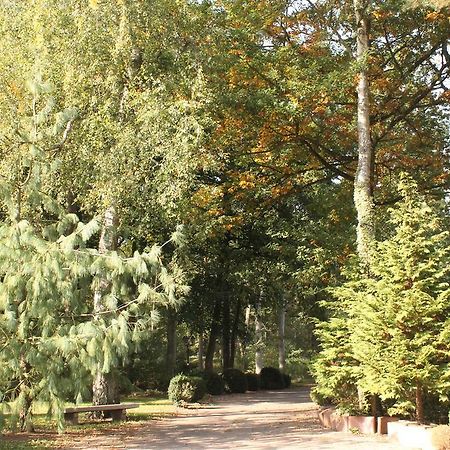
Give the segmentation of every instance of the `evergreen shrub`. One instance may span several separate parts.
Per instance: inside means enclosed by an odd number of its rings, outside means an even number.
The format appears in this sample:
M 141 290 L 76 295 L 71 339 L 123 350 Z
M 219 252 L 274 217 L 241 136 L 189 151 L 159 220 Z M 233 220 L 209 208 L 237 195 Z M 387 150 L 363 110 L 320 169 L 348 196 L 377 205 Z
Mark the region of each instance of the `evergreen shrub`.
M 259 375 L 255 373 L 248 372 L 245 374 L 247 379 L 248 389 L 250 391 L 258 391 L 261 387 L 260 379 Z
M 195 402 L 203 398 L 206 392 L 206 384 L 202 377 L 193 377 L 183 374 L 179 374 L 172 378 L 169 385 L 168 392 L 169 399 L 176 404 L 183 402 Z
M 207 392 L 212 395 L 222 395 L 225 391 L 225 382 L 223 378 L 220 374 L 213 372 L 205 372 L 204 377 L 206 384 Z
M 330 397 L 326 396 L 322 393 L 320 389 L 315 388 L 311 390 L 310 395 L 311 400 L 315 403 L 320 406 L 329 406 L 334 404 L 333 399 Z
M 283 389 L 285 386 L 285 384 L 283 376 L 279 369 L 272 367 L 264 367 L 261 371 L 260 375 L 261 381 L 261 385 L 262 389 Z
M 226 387 L 226 391 L 232 393 L 245 393 L 248 388 L 247 378 L 244 372 L 238 369 L 230 368 L 223 371 L 223 378 L 225 382 Z

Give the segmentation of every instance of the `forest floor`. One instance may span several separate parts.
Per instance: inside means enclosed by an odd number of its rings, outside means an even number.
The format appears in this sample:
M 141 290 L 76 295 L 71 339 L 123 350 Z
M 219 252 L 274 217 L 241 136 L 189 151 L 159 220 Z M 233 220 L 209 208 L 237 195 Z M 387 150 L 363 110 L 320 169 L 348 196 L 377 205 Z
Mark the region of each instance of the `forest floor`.
M 85 433 L 67 433 L 61 437 L 53 436 L 51 448 L 78 449 L 165 449 L 169 450 L 184 449 L 253 449 L 364 450 L 400 450 L 399 445 L 388 442 L 386 437 L 333 432 L 320 427 L 317 417 L 318 407 L 310 400 L 308 387 L 302 387 L 278 391 L 263 391 L 214 397 L 212 403 L 195 405 L 188 408 L 177 408 L 176 416 L 150 421 L 130 422 L 118 427 L 111 423 L 109 428 L 91 429 Z

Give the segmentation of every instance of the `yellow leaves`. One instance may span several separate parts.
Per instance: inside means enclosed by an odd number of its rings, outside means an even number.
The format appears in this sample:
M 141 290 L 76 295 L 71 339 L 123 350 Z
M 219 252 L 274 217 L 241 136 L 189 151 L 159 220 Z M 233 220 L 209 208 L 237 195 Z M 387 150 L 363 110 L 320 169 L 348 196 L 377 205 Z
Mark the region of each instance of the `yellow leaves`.
M 287 96 L 291 103 L 295 108 L 298 108 L 299 104 L 298 98 L 291 94 L 287 94 Z
M 337 224 L 340 220 L 339 216 L 336 210 L 333 209 L 329 214 L 329 216 L 328 216 L 331 223 Z
M 280 197 L 288 194 L 292 191 L 293 185 L 292 181 L 288 180 L 282 185 L 273 187 L 271 190 L 272 197 Z
M 212 203 L 223 197 L 223 193 L 221 189 L 216 187 L 205 186 L 201 188 L 194 194 L 192 198 L 193 202 L 197 207 L 204 208 L 209 208 Z M 207 212 L 210 214 L 215 215 L 215 213 Z
M 17 99 L 22 99 L 23 97 L 23 93 L 18 86 L 16 82 L 13 81 L 9 83 L 9 90 L 12 95 Z
M 89 6 L 93 9 L 98 9 L 98 6 L 99 0 L 89 0 Z
M 224 214 L 224 210 L 219 208 L 215 208 L 208 210 L 207 214 L 214 217 L 218 217 L 223 215 Z
M 372 12 L 372 17 L 373 17 L 378 20 L 383 20 L 389 17 L 390 15 L 390 13 L 384 10 L 377 9 Z
M 251 189 L 255 187 L 255 178 L 253 174 L 246 173 L 241 175 L 240 179 L 238 184 L 241 189 Z

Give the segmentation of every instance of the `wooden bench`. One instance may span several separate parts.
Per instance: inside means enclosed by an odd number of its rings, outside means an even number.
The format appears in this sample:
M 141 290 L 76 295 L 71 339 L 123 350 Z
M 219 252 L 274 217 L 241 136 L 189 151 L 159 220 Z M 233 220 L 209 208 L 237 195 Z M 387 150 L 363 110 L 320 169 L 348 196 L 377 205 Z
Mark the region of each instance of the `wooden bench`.
M 86 412 L 94 412 L 98 411 L 111 413 L 110 414 L 111 419 L 112 417 L 112 421 L 121 421 L 126 419 L 126 410 L 139 407 L 139 404 L 133 403 L 121 403 L 117 404 L 99 405 L 69 407 L 64 409 L 64 419 L 69 422 L 73 424 L 78 424 L 78 414 Z

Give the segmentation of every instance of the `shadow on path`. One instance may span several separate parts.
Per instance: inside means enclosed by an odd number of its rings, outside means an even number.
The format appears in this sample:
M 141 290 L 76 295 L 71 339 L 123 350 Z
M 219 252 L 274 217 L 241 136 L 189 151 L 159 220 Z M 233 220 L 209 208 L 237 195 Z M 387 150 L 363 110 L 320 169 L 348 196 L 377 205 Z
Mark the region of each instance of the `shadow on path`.
M 102 449 L 106 448 L 151 449 L 290 449 L 377 450 L 399 450 L 398 446 L 391 445 L 384 438 L 376 436 L 356 436 L 351 434 L 331 432 L 322 428 L 317 419 L 317 406 L 310 401 L 309 388 L 296 388 L 279 391 L 264 391 L 216 397 L 211 408 L 206 407 L 198 409 L 179 409 L 177 416 L 154 422 L 146 422 L 136 428 L 120 430 L 111 435 L 92 436 L 76 442 L 72 448 Z

